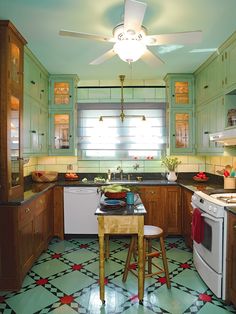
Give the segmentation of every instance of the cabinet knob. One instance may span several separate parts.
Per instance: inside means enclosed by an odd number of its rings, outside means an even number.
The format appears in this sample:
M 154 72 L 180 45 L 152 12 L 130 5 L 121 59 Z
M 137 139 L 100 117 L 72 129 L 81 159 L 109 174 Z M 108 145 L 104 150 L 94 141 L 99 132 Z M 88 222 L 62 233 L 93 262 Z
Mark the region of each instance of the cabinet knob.
M 154 194 L 156 192 L 152 191 L 151 190 L 151 194 Z
M 36 130 L 31 130 L 31 133 L 36 133 Z
M 204 134 L 209 134 L 209 131 L 205 131 Z
M 173 137 L 175 137 L 175 134 L 172 134 Z
M 70 139 L 72 136 L 73 135 L 69 135 Z
M 72 98 L 72 95 L 69 95 L 69 98 Z
M 31 80 L 31 84 L 35 85 L 37 83 L 35 81 Z
M 207 89 L 208 87 L 208 85 L 206 85 L 205 84 L 204 89 Z
M 44 90 L 41 90 L 42 93 L 44 93 Z
M 236 232 L 236 225 L 234 225 L 233 228 Z
M 30 208 L 26 208 L 25 211 L 25 213 L 29 213 L 30 212 Z
M 46 134 L 42 133 L 39 135 L 43 136 Z

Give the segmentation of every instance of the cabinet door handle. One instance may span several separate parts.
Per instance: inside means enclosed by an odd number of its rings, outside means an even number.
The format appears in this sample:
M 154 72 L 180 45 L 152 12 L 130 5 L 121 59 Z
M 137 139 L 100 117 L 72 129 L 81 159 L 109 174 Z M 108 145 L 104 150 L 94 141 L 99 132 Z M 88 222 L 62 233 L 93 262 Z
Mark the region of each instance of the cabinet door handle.
M 26 208 L 25 211 L 25 213 L 29 213 L 30 212 L 30 208 Z
M 234 225 L 233 228 L 236 232 L 236 225 Z
M 39 135 L 43 136 L 46 134 L 42 133 Z
M 42 93 L 44 93 L 44 90 L 41 90 Z
M 31 130 L 31 133 L 36 133 L 36 130 Z
M 35 85 L 37 83 L 35 81 L 31 80 L 31 84 Z
M 204 134 L 209 134 L 209 131 L 205 131 Z

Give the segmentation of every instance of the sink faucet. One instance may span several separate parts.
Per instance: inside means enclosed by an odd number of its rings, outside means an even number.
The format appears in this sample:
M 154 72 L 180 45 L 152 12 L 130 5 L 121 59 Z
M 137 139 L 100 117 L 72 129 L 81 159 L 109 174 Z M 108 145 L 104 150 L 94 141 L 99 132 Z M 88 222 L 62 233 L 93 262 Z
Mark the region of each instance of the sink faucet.
M 120 180 L 123 180 L 123 170 L 120 165 L 119 167 L 118 165 L 117 170 L 119 171 L 120 175 Z
M 112 174 L 110 169 L 108 169 L 107 176 L 108 177 L 107 180 L 110 181 L 111 181 L 111 178 Z

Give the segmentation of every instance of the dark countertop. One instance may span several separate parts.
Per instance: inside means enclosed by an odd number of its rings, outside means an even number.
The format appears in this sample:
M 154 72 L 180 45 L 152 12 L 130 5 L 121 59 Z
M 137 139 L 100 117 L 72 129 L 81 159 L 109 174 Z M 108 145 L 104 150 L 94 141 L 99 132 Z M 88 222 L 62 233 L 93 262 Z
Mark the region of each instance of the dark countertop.
M 199 190 L 204 190 L 223 189 L 223 180 L 219 180 L 219 176 L 210 176 L 209 181 L 200 183 L 196 182 L 192 179 L 193 174 L 189 173 L 187 174 L 183 174 L 178 176 L 178 180 L 175 182 L 171 182 L 162 178 L 160 174 L 153 174 L 154 179 L 150 179 L 150 175 L 142 181 L 120 181 L 100 182 L 96 182 L 90 180 L 85 183 L 79 180 L 72 181 L 66 180 L 60 176 L 58 181 L 50 183 L 36 183 L 32 182 L 30 177 L 28 177 L 25 183 L 24 194 L 23 198 L 19 199 L 12 200 L 8 202 L 1 202 L 0 200 L 0 205 L 7 205 L 11 206 L 20 205 L 25 203 L 33 199 L 47 190 L 55 186 L 70 187 L 80 187 L 99 186 L 118 183 L 117 184 L 140 186 L 177 186 L 181 186 L 193 192 Z

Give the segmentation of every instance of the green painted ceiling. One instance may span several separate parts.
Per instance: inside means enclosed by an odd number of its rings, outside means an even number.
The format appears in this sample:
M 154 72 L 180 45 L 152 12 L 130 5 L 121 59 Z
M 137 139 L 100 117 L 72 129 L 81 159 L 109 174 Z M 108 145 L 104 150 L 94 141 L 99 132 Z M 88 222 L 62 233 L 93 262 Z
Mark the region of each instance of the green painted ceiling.
M 128 79 L 162 79 L 166 73 L 191 72 L 197 69 L 199 65 L 205 61 L 211 53 L 205 52 L 189 53 L 194 49 L 218 48 L 236 29 L 236 0 L 141 0 L 147 3 L 147 8 L 144 19 L 143 24 L 148 30 L 148 34 L 161 34 L 186 31 L 203 30 L 203 39 L 201 43 L 187 46 L 169 52 L 161 53 L 164 47 L 150 47 L 151 52 L 159 54 L 165 64 L 157 68 L 153 68 L 147 65 L 140 60 L 130 65 L 122 61 L 116 56 L 101 65 L 93 66 L 88 63 L 112 48 L 113 44 L 58 36 L 59 29 L 64 29 L 103 35 L 112 36 L 112 30 L 122 19 L 124 5 L 123 0 L 0 0 L 0 19 L 10 19 L 28 42 L 28 46 L 50 73 L 73 73 L 78 74 L 81 80 L 115 80 L 121 73 L 126 75 Z

